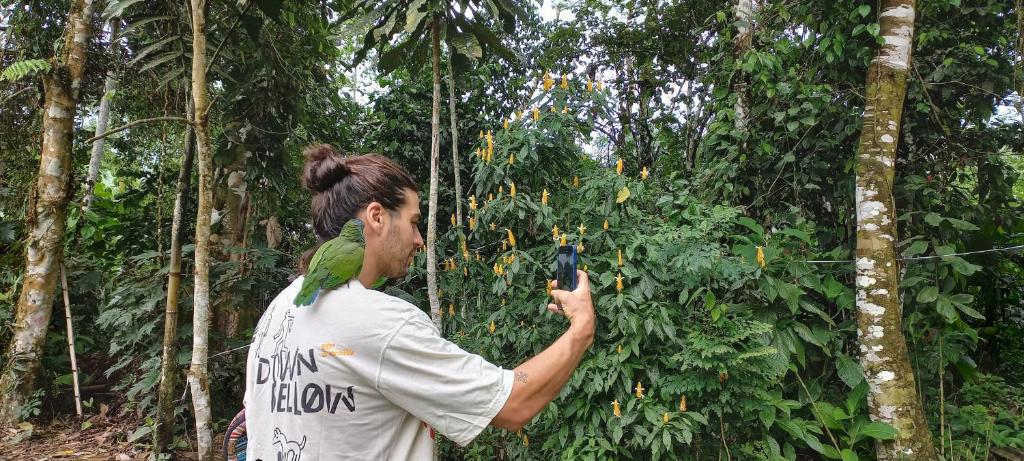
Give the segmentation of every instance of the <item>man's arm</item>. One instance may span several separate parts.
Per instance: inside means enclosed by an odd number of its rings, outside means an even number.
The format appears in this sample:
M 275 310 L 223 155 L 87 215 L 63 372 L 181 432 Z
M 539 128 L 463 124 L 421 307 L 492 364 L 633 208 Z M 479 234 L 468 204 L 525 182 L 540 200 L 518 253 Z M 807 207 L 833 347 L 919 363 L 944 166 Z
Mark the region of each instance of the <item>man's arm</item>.
M 548 309 L 553 312 L 565 315 L 571 322 L 569 329 L 547 349 L 514 369 L 515 377 L 511 394 L 503 407 L 492 421 L 491 425 L 509 430 L 516 431 L 533 419 L 543 408 L 555 398 L 570 378 L 585 352 L 593 342 L 595 326 L 595 318 L 587 274 L 581 271 L 577 271 L 578 283 L 577 289 L 572 292 L 561 290 L 552 290 L 552 296 L 558 304 L 549 304 Z

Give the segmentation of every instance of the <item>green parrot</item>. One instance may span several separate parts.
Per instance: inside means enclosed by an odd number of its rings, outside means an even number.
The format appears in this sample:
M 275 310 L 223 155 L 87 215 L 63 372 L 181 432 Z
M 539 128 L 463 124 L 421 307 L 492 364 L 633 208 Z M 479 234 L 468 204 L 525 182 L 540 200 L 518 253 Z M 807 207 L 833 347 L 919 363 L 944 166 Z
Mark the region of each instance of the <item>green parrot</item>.
M 365 240 L 363 232 L 364 224 L 360 219 L 353 219 L 346 222 L 338 236 L 322 244 L 312 258 L 307 271 L 301 288 L 294 301 L 295 305 L 302 306 L 311 305 L 317 298 L 322 290 L 330 290 L 341 286 L 360 273 L 362 267 L 365 247 Z M 386 278 L 382 278 L 375 283 L 373 288 L 377 288 L 385 282 Z

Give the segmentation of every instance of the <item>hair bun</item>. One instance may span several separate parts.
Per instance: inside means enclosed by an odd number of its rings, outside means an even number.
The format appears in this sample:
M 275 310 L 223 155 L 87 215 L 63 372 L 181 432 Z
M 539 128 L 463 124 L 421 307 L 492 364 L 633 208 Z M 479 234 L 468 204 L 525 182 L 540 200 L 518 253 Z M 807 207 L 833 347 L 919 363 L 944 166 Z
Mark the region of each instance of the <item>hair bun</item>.
M 351 169 L 347 166 L 344 158 L 328 143 L 308 146 L 303 152 L 306 159 L 303 171 L 302 185 L 313 192 L 323 192 L 342 180 L 351 173 Z

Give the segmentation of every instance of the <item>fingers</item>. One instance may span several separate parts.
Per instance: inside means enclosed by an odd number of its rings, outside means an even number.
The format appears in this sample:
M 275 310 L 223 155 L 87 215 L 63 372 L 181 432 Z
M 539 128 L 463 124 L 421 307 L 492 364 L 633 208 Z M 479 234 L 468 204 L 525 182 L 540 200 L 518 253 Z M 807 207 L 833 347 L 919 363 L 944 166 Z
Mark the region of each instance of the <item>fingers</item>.
M 561 308 L 554 304 L 548 304 L 547 309 L 551 312 L 555 314 L 564 316 L 565 312 Z
M 577 269 L 577 286 L 576 291 L 584 288 L 589 291 L 589 274 L 581 270 Z

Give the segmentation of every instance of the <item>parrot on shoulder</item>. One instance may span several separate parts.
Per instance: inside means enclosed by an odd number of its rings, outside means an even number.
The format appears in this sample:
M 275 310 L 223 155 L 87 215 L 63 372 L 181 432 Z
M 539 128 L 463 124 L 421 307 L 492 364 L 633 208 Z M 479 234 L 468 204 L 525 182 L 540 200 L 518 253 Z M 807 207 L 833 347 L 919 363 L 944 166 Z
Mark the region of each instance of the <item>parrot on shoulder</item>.
M 365 247 L 364 224 L 360 219 L 350 219 L 343 227 L 338 236 L 326 242 L 319 247 L 311 260 L 302 285 L 293 303 L 298 306 L 305 306 L 313 304 L 322 291 L 327 291 L 343 285 L 360 273 L 362 267 Z M 373 288 L 377 288 L 387 280 L 383 277 L 375 283 Z

